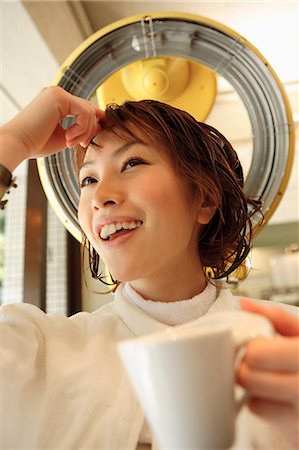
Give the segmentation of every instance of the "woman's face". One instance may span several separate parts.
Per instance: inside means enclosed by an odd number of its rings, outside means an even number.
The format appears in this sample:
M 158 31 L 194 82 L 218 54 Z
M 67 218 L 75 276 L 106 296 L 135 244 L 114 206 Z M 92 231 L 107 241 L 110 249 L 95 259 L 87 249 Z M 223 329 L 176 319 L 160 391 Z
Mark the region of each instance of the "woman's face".
M 81 196 L 79 206 L 79 220 L 84 233 L 107 266 L 111 274 L 119 281 L 129 281 L 141 292 L 151 285 L 160 286 L 181 281 L 188 284 L 188 278 L 202 271 L 199 257 L 197 240 L 200 229 L 200 223 L 205 223 L 206 218 L 201 214 L 201 209 L 192 197 L 187 185 L 178 175 L 170 163 L 165 151 L 134 141 L 128 143 L 110 131 L 103 131 L 94 140 L 100 147 L 92 145 L 88 147 L 83 165 L 80 171 Z

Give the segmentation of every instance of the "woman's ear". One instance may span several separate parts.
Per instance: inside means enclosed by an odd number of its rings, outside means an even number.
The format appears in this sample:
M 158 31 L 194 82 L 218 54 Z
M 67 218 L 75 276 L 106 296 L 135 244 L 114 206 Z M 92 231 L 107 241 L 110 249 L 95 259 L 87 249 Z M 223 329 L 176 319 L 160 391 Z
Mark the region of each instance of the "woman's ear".
M 203 191 L 197 193 L 195 198 L 196 206 L 196 214 L 197 212 L 196 219 L 197 223 L 204 225 L 208 224 L 211 220 L 216 212 L 218 207 L 220 203 L 220 199 L 217 194 L 215 195 L 210 195 L 203 190 Z
M 217 207 L 215 206 L 203 206 L 201 205 L 198 210 L 197 218 L 197 222 L 201 224 L 208 224 L 214 215 L 216 211 Z

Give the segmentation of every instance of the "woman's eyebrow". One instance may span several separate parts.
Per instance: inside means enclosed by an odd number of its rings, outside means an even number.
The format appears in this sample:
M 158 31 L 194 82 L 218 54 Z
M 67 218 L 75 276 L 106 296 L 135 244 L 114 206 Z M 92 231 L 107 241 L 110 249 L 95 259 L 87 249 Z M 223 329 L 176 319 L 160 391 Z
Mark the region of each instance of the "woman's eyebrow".
M 95 161 L 93 160 L 87 160 L 83 162 L 80 168 L 80 171 L 84 168 L 91 166 L 95 164 Z
M 112 155 L 115 157 L 121 156 L 124 153 L 131 147 L 134 145 L 139 144 L 145 145 L 144 144 L 144 143 L 140 141 L 132 141 L 127 143 L 126 143 L 121 146 L 113 151 Z

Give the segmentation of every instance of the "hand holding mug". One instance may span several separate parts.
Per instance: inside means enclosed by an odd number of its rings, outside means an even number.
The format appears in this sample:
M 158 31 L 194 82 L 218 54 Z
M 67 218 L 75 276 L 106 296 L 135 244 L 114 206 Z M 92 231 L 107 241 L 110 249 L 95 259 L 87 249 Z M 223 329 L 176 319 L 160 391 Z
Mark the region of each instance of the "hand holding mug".
M 273 328 L 267 319 L 244 311 L 227 311 L 206 316 L 194 322 L 180 326 L 167 328 L 165 331 L 121 342 L 118 347 L 121 357 L 158 444 L 159 450 L 165 450 L 171 448 L 186 448 L 191 449 L 208 448 L 227 449 L 233 444 L 234 438 L 235 419 L 242 401 L 236 399 L 235 386 L 235 360 L 244 344 L 258 336 L 273 336 Z
M 247 300 L 241 302 L 243 309 L 262 315 L 272 322 L 277 334 L 276 339 L 256 339 L 248 344 L 244 357 L 237 373 L 238 382 L 247 390 L 250 396 L 249 407 L 251 411 L 271 423 L 281 431 L 284 436 L 299 449 L 299 322 L 298 318 L 285 312 L 281 308 L 271 307 L 265 307 Z

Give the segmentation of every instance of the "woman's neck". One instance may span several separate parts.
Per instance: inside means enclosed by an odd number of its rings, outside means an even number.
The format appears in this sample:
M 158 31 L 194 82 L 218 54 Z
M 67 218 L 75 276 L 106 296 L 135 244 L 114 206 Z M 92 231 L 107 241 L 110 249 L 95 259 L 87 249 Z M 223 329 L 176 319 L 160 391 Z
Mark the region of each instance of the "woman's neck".
M 146 300 L 150 300 L 163 302 L 172 302 L 191 298 L 200 293 L 204 290 L 207 284 L 207 280 L 203 271 L 199 271 L 196 275 L 186 277 L 186 274 L 182 271 L 174 276 L 168 277 L 156 277 L 153 279 L 141 279 L 130 281 L 130 284 L 136 292 Z

